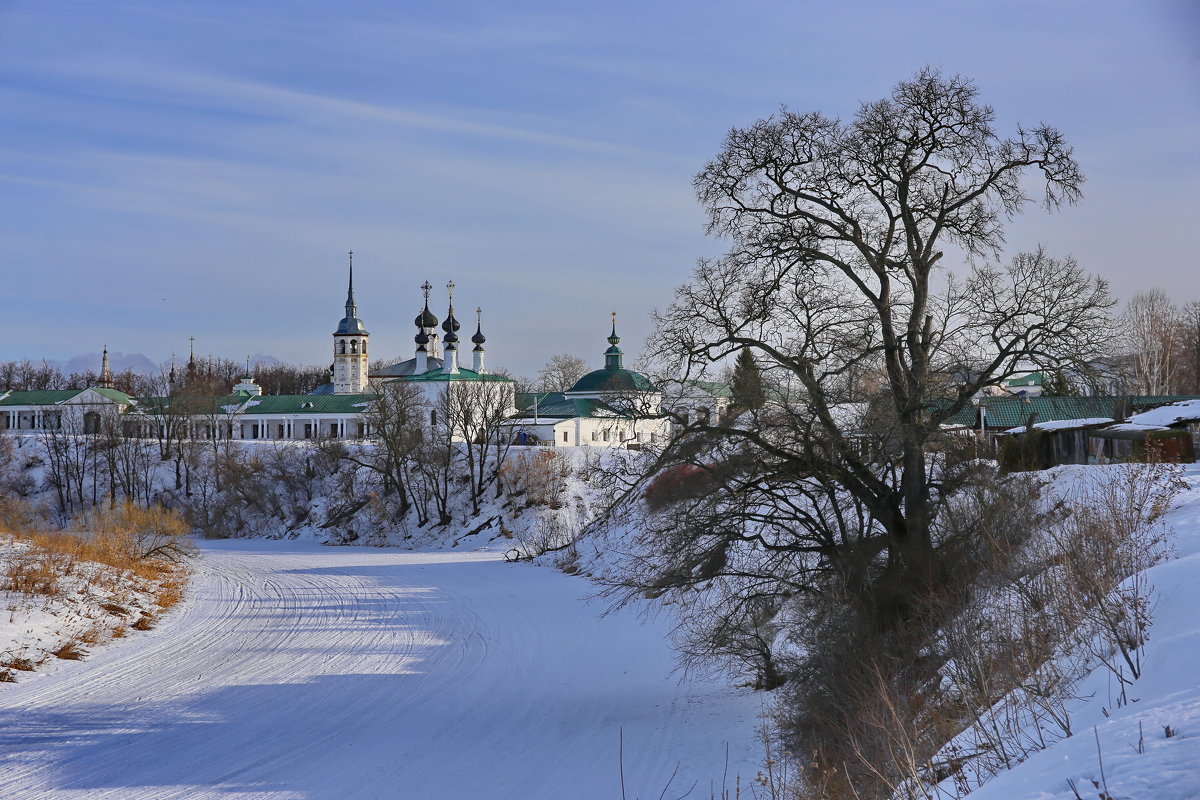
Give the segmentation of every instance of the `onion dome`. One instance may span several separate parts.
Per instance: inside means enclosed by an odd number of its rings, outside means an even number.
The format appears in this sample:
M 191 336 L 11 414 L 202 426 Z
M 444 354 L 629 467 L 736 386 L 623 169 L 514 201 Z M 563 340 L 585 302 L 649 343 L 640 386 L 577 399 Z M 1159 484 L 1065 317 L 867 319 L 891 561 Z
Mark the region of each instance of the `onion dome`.
M 421 329 L 414 338 L 416 344 L 423 348 L 430 342 L 430 336 L 425 333 L 424 329 Z
M 438 325 L 439 321 L 435 315 L 430 311 L 428 302 L 429 298 L 429 293 L 432 288 L 430 283 L 426 280 L 421 287 L 424 292 L 425 301 L 423 310 L 414 320 L 415 327 L 426 329 L 435 329 Z
M 462 326 L 455 317 L 453 307 L 453 296 L 454 282 L 450 281 L 447 285 L 449 296 L 448 316 L 441 326 L 446 335 L 442 339 L 447 345 L 452 346 L 456 344 L 459 340 L 457 332 Z
M 414 323 L 418 328 L 432 329 L 438 326 L 439 320 L 430 312 L 427 303 L 421 313 L 415 318 Z
M 476 349 L 482 349 L 482 345 L 487 341 L 481 330 L 481 308 L 477 307 L 476 311 L 477 315 L 477 329 L 475 333 L 471 338 L 471 341 L 476 345 Z

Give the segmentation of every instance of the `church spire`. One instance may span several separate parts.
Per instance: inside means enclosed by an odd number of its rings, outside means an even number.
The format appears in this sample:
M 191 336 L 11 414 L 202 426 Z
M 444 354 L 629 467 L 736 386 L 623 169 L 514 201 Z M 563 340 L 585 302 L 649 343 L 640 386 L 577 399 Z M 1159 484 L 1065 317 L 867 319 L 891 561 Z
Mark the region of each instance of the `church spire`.
M 102 353 L 102 362 L 98 385 L 103 388 L 113 388 L 113 381 L 109 361 L 107 347 L 105 344 Z
M 348 288 L 345 309 L 345 316 L 341 321 L 334 335 L 343 335 L 366 336 L 367 332 L 361 321 L 357 316 L 357 307 L 354 294 L 353 279 L 353 251 L 349 251 L 349 273 Z
M 617 311 L 611 312 L 612 320 L 612 330 L 607 340 L 611 346 L 605 352 L 605 369 L 610 370 L 618 370 L 623 369 L 623 351 L 618 347 L 620 340 L 615 328 Z
M 345 309 L 347 318 L 357 318 L 357 308 L 354 296 L 353 279 L 353 250 L 348 252 L 349 262 L 349 272 L 348 291 Z

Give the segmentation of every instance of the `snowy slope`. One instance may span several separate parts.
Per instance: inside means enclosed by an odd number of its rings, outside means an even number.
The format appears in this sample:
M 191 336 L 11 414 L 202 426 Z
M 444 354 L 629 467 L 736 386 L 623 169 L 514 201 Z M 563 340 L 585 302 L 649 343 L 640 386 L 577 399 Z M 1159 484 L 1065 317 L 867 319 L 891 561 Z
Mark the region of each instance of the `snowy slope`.
M 1105 787 L 1114 800 L 1194 800 L 1200 797 L 1200 465 L 1188 465 L 1184 476 L 1189 487 L 1168 519 L 1175 531 L 1176 558 L 1147 572 L 1155 591 L 1155 609 L 1142 678 L 1130 690 L 1135 702 L 1118 708 L 1111 702 L 1106 670 L 1100 669 L 1078 688 L 1083 699 L 1072 705 L 1074 734 L 997 777 L 969 796 L 982 800 L 1076 800 L 1069 779 L 1085 800 L 1096 800 Z M 1138 753 L 1139 738 L 1144 739 L 1144 753 Z M 1168 739 L 1164 725 L 1177 732 Z
M 668 796 L 680 796 L 698 779 L 697 795 L 708 796 L 710 779 L 720 783 L 728 741 L 731 775 L 752 776 L 758 767 L 754 732 L 760 705 L 757 696 L 732 692 L 721 681 L 679 681 L 661 621 L 641 622 L 629 612 L 600 617 L 604 607 L 586 602 L 587 583 L 545 568 L 501 563 L 493 552 L 423 553 L 254 540 L 209 543 L 185 601 L 160 628 L 48 675 L 33 675 L 19 685 L 0 686 L 0 798 L 524 798 L 619 798 L 618 730 L 624 728 L 627 797 L 657 797 L 678 763 L 680 772 Z

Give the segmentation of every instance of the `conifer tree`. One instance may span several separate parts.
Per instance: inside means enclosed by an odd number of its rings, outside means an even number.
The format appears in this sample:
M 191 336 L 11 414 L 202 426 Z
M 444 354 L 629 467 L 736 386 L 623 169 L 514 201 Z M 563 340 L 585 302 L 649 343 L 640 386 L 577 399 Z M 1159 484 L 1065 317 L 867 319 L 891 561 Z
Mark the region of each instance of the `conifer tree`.
M 765 391 L 761 372 L 750 350 L 744 349 L 739 352 L 735 364 L 732 379 L 732 406 L 739 411 L 749 411 L 761 408 L 765 401 Z

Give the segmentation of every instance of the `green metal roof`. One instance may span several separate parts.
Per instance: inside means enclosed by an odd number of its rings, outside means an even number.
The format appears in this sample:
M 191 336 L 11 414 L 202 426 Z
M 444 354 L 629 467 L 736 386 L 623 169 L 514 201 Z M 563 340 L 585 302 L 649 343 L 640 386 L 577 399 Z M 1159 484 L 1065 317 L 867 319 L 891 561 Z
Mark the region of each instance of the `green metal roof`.
M 327 413 L 340 414 L 362 413 L 377 397 L 371 394 L 310 395 L 270 395 L 250 397 L 241 413 L 245 415 L 286 414 L 302 415 Z
M 687 384 L 698 388 L 716 398 L 732 398 L 732 389 L 731 384 L 724 382 L 697 380 L 688 380 Z
M 1044 385 L 1045 377 L 1043 372 L 1039 371 L 1035 371 L 1023 376 L 1008 379 L 1004 382 L 1005 386 L 1012 387 L 1031 387 Z
M 76 390 L 50 390 L 16 391 L 11 392 L 0 401 L 0 406 L 49 405 L 56 405 L 72 398 L 85 390 Z
M 436 368 L 418 375 L 404 376 L 394 379 L 395 381 L 418 382 L 437 382 L 460 381 L 487 382 L 504 382 L 515 383 L 513 379 L 500 375 L 485 373 L 481 374 L 469 369 L 460 367 L 458 372 L 448 374 Z
M 1002 397 L 982 399 L 979 404 L 986 408 L 986 423 L 988 428 L 999 428 L 1006 429 L 1025 425 L 1031 413 L 1036 412 L 1038 423 L 1055 421 L 1106 417 L 1113 418 L 1122 397 L 1042 397 L 1021 398 Z M 1177 396 L 1154 395 L 1150 396 L 1133 396 L 1129 398 L 1134 412 L 1188 399 L 1196 396 Z M 968 406 L 947 420 L 945 424 L 973 427 L 979 423 L 978 406 Z
M 521 393 L 516 402 L 519 412 L 515 416 L 522 419 L 546 418 L 557 419 L 604 417 L 627 417 L 628 415 L 600 401 L 592 399 L 567 398 L 561 393 Z M 535 416 L 535 398 L 537 399 Z
M 114 389 L 101 387 L 93 387 L 93 391 L 118 403 L 123 405 L 127 405 L 133 402 L 133 398 L 129 395 Z
M 612 369 L 605 368 L 590 372 L 583 376 L 567 392 L 567 394 L 585 392 L 655 391 L 654 386 L 647 377 L 639 373 L 621 368 Z

